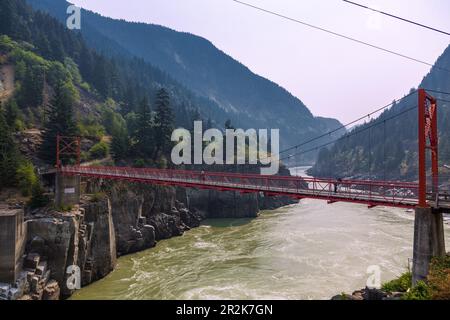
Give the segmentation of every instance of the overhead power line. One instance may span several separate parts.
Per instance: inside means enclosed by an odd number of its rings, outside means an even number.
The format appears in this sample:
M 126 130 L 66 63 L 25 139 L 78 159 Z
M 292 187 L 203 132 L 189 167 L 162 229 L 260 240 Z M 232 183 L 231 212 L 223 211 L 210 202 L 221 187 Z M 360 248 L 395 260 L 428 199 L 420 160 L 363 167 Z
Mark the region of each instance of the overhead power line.
M 289 17 L 285 15 L 247 3 L 242 1 L 236 0 L 231 0 L 234 2 L 265 13 L 285 19 L 289 21 L 293 22 L 327 33 L 350 41 L 387 53 L 415 62 L 432 67 L 450 73 L 450 69 L 443 68 L 426 61 L 406 55 L 401 53 L 372 44 L 343 34 L 327 29 L 307 23 L 303 21 Z
M 333 144 L 339 141 L 346 139 L 363 132 L 372 129 L 372 128 L 385 123 L 388 121 L 392 120 L 406 113 L 415 109 L 417 109 L 417 105 L 413 107 L 409 108 L 395 115 L 385 119 L 382 119 L 379 121 L 369 125 L 359 130 L 356 130 L 344 136 L 324 144 L 313 148 L 290 155 L 279 160 L 281 161 L 293 158 L 293 157 L 311 152 L 318 150 Z
M 447 100 L 438 98 L 435 100 L 446 103 L 450 103 L 450 100 Z
M 305 141 L 299 144 L 289 148 L 283 150 L 278 153 L 278 155 L 297 149 L 303 146 L 320 139 L 342 130 L 359 122 L 376 114 L 409 97 L 418 92 L 415 90 L 410 93 L 404 97 L 396 100 L 367 114 L 348 123 L 340 126 L 335 129 Z
M 379 13 L 383 15 L 403 21 L 414 25 L 434 31 L 445 35 L 450 36 L 450 33 L 445 31 L 434 28 L 421 23 L 416 22 L 396 15 L 392 14 L 373 8 L 352 1 L 344 0 L 343 1 L 345 2 L 353 5 Z
M 441 91 L 437 90 L 428 89 L 424 89 L 425 91 L 438 94 L 446 95 L 450 95 L 450 92 Z

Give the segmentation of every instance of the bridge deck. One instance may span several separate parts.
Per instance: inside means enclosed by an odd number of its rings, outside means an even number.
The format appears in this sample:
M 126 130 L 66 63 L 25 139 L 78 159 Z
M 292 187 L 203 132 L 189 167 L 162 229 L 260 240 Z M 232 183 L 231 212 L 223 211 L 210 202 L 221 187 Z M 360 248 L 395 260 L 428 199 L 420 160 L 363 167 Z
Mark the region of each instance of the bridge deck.
M 244 193 L 263 193 L 269 196 L 287 196 L 299 199 L 308 198 L 326 200 L 330 202 L 349 202 L 365 204 L 371 207 L 376 206 L 385 206 L 407 208 L 415 208 L 418 203 L 418 183 L 381 181 L 349 180 L 324 179 L 300 177 L 266 176 L 251 174 L 220 173 L 173 170 L 109 167 L 70 166 L 59 169 L 64 174 L 145 183 L 189 187 L 204 189 L 214 189 L 222 191 L 238 191 Z M 442 198 L 439 202 L 440 208 L 450 209 L 450 196 L 449 199 Z

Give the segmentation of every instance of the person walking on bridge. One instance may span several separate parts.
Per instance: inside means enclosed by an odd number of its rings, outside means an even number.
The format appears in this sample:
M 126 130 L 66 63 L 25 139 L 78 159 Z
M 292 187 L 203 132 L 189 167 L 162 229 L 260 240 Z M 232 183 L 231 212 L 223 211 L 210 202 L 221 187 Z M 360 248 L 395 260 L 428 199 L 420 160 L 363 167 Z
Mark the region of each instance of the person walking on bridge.
M 342 185 L 342 178 L 336 178 L 336 181 L 334 183 L 334 193 L 338 193 L 338 189 L 339 187 L 341 183 Z

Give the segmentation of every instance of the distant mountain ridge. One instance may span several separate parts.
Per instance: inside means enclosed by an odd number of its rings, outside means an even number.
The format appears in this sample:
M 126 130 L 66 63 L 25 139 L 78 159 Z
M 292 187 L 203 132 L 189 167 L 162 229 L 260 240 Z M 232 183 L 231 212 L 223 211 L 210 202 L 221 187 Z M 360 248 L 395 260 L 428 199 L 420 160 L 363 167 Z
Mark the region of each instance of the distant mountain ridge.
M 340 124 L 338 120 L 315 117 L 300 100 L 278 85 L 252 72 L 246 67 L 215 47 L 211 42 L 195 35 L 175 31 L 162 26 L 111 19 L 92 12 L 83 10 L 81 32 L 89 44 L 96 49 L 110 55 L 130 55 L 138 57 L 167 73 L 196 94 L 217 103 L 234 125 L 245 128 L 279 128 L 283 147 L 287 147 L 337 128 Z M 26 0 L 35 8 L 46 11 L 63 22 L 67 17 L 66 11 L 68 4 L 65 0 Z

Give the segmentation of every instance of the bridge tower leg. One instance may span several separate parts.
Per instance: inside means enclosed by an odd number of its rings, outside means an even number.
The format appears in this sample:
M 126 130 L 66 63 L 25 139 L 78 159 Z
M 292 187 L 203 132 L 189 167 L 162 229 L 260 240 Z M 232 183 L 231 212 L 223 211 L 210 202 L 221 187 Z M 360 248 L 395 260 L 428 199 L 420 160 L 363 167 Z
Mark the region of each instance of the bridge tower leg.
M 80 201 L 81 190 L 80 192 L 81 178 L 78 176 L 62 175 L 61 170 L 63 160 L 68 160 L 68 157 L 76 157 L 76 165 L 80 165 L 80 151 L 81 145 L 79 137 L 66 137 L 58 135 L 56 143 L 56 167 L 57 169 L 55 185 L 55 203 L 57 207 L 68 206 L 72 206 L 78 204 Z
M 445 255 L 445 244 L 443 222 L 443 216 L 438 207 L 438 142 L 437 119 L 437 103 L 435 99 L 427 94 L 425 90 L 420 89 L 418 109 L 419 129 L 418 135 L 419 153 L 419 204 L 415 211 L 414 241 L 413 254 L 413 285 L 427 277 L 431 260 L 433 257 Z M 427 190 L 427 181 L 426 150 L 431 150 L 432 170 L 432 190 Z M 434 209 L 428 204 L 427 199 L 428 191 L 431 191 L 433 197 L 436 201 Z

